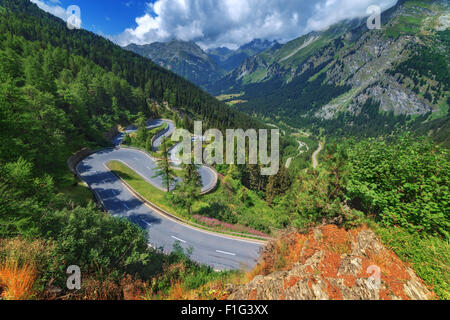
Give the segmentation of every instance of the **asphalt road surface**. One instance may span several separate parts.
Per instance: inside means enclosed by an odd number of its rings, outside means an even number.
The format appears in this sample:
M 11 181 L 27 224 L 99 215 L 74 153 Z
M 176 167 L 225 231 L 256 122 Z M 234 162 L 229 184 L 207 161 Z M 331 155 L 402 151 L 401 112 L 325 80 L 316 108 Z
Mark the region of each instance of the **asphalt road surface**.
M 124 163 L 138 174 L 158 188 L 163 189 L 161 178 L 154 178 L 156 164 L 154 159 L 145 153 L 137 150 L 117 147 L 97 152 L 80 162 L 77 167 L 77 171 L 81 178 L 90 186 L 102 203 L 105 209 L 112 215 L 118 217 L 124 217 L 143 228 L 149 231 L 149 243 L 155 248 L 161 248 L 168 253 L 173 250 L 173 245 L 177 242 L 185 249 L 193 248 L 191 259 L 200 263 L 211 266 L 216 271 L 238 269 L 248 270 L 255 267 L 262 244 L 254 241 L 238 239 L 201 230 L 185 225 L 166 216 L 149 207 L 133 195 L 127 188 L 106 166 L 108 162 L 116 160 Z M 199 171 L 202 177 L 203 190 L 208 190 L 215 181 L 215 172 L 206 167 L 201 167 Z M 149 128 L 161 126 L 162 122 L 168 123 L 170 129 L 164 134 L 167 138 L 176 129 L 171 121 L 159 120 L 149 123 Z M 115 139 L 116 146 L 120 145 L 123 136 Z M 163 138 L 155 140 L 155 145 L 160 145 Z M 131 127 L 131 131 L 136 129 Z

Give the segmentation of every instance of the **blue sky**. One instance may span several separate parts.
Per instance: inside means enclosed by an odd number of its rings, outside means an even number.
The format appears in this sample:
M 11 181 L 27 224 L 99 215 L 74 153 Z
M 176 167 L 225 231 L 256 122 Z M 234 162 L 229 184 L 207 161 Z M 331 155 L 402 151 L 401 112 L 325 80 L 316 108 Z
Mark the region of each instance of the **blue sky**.
M 133 28 L 137 26 L 135 19 L 139 16 L 141 16 L 146 12 L 147 4 L 152 1 L 132 0 L 52 0 L 42 0 L 38 1 L 32 1 L 46 4 L 50 7 L 57 7 L 66 8 L 72 5 L 77 5 L 81 8 L 82 27 L 93 32 L 114 35 L 122 33 L 127 28 Z
M 30 0 L 43 9 L 63 19 L 67 19 L 66 7 L 77 4 L 81 10 L 82 28 L 89 30 L 104 36 L 121 45 L 132 43 L 144 44 L 175 39 L 194 41 L 204 48 L 226 46 L 233 49 L 257 38 L 285 42 L 310 32 L 323 30 L 342 20 L 365 17 L 369 6 L 378 5 L 383 10 L 393 6 L 397 0 L 146 0 Z

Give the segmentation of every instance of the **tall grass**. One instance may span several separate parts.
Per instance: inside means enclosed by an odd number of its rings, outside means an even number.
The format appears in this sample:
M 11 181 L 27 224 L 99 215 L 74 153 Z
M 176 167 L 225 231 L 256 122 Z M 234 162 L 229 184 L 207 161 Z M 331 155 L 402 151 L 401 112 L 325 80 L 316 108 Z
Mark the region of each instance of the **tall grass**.
M 168 300 L 182 300 L 186 299 L 186 291 L 184 285 L 184 283 L 180 280 L 172 284 L 172 289 L 169 295 Z
M 25 240 L 20 238 L 15 238 L 11 239 L 0 239 L 0 298 L 11 300 L 21 300 L 41 298 L 45 285 L 53 278 L 54 272 L 53 265 L 56 261 L 52 254 L 53 246 L 51 242 L 37 239 L 32 241 Z
M 37 276 L 35 267 L 29 264 L 24 264 L 20 266 L 18 262 L 14 260 L 9 260 L 0 266 L 0 286 L 2 289 L 1 298 L 8 300 L 27 300 L 33 298 L 34 294 L 33 291 L 33 287 Z

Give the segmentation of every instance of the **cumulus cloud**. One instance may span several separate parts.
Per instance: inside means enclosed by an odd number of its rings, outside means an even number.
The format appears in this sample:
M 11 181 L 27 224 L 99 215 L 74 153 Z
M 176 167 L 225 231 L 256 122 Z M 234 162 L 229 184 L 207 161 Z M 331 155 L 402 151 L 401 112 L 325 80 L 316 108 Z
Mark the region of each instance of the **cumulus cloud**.
M 136 18 L 137 27 L 127 29 L 122 33 L 114 37 L 115 41 L 122 45 L 126 45 L 130 43 L 145 44 L 160 41 L 167 41 L 175 38 L 187 41 L 195 41 L 205 48 L 209 47 L 224 46 L 234 48 L 258 38 L 285 42 L 308 32 L 322 30 L 341 20 L 366 16 L 366 10 L 371 5 L 378 5 L 384 10 L 395 4 L 398 0 L 219 0 L 158 0 L 153 3 L 148 3 L 146 12 L 143 16 Z
M 126 45 L 131 43 L 144 44 L 160 41 L 166 41 L 177 39 L 196 42 L 205 48 L 224 46 L 234 49 L 257 38 L 285 42 L 293 39 L 311 31 L 324 30 L 333 24 L 343 20 L 366 16 L 367 8 L 372 5 L 378 5 L 384 10 L 395 4 L 398 0 L 157 0 L 147 4 L 146 12 L 135 19 L 137 26 L 133 28 L 129 28 L 120 34 L 107 37 L 121 45 Z M 30 0 L 44 10 L 66 21 L 69 17 L 68 11 L 60 5 L 60 0 Z M 127 6 L 131 5 L 134 0 L 128 0 L 121 3 Z

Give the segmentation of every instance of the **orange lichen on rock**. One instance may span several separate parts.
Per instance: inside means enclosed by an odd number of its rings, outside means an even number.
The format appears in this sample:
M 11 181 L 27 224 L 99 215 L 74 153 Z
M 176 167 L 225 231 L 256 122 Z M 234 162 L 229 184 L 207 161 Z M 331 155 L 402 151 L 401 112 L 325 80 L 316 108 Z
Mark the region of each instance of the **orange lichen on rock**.
M 341 229 L 334 225 L 327 225 L 320 229 L 322 233 L 323 237 L 322 243 L 327 246 L 329 250 L 334 252 L 341 253 L 348 253 L 351 249 L 351 239 L 349 234 L 345 229 Z
M 302 278 L 300 277 L 294 276 L 290 276 L 292 277 L 287 278 L 284 283 L 284 289 L 291 288 L 297 284 Z
M 258 279 L 238 288 L 230 295 L 229 299 L 245 299 L 249 297 L 259 299 L 415 299 L 432 299 L 436 297 L 423 283 L 406 264 L 401 261 L 394 253 L 383 246 L 373 231 L 365 226 L 347 231 L 334 225 L 326 225 L 312 230 L 306 234 L 301 234 L 293 231 L 284 233 L 278 240 L 271 243 L 267 246 L 258 265 L 251 273 L 251 279 L 259 275 Z
M 251 280 L 257 275 L 267 275 L 276 270 L 290 270 L 294 264 L 298 262 L 302 254 L 303 246 L 306 240 L 306 236 L 295 232 L 286 232 L 278 241 L 274 241 L 268 244 L 263 253 L 259 263 L 248 275 Z
M 302 249 L 305 241 L 304 236 L 300 234 L 295 234 L 295 238 L 289 247 L 288 252 L 288 254 L 285 259 L 286 263 L 285 269 L 287 270 L 291 268 L 293 264 L 297 263 L 301 254 Z
M 253 290 L 252 290 L 249 296 L 249 300 L 256 300 L 257 294 L 257 290 L 255 289 Z
M 318 268 L 322 275 L 326 277 L 336 278 L 337 276 L 338 278 L 337 273 L 341 262 L 341 258 L 339 254 L 332 252 L 326 252 L 324 257 L 321 263 Z
M 339 288 L 335 286 L 326 278 L 324 280 L 327 285 L 326 291 L 329 298 L 329 299 L 334 300 L 344 300 L 342 293 Z

